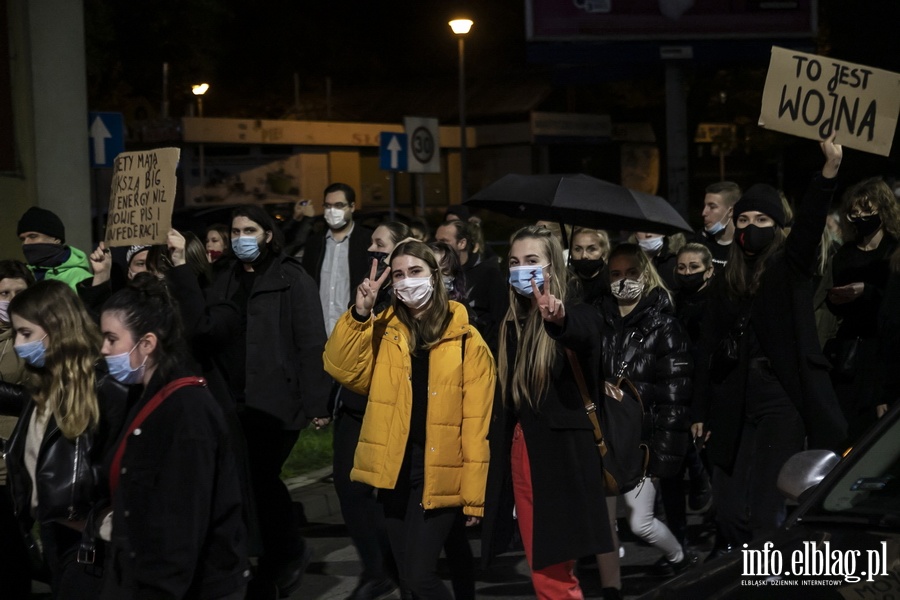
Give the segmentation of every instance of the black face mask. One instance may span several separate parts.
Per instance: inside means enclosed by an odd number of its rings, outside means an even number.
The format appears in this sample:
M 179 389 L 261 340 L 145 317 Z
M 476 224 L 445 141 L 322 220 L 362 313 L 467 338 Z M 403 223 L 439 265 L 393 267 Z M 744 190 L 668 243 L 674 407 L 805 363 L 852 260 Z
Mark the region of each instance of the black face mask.
M 704 278 L 705 271 L 701 271 L 696 273 L 688 274 L 675 273 L 674 276 L 677 289 L 689 294 L 692 294 L 696 292 L 703 286 L 706 281 Z
M 33 244 L 23 244 L 22 249 L 24 255 L 27 263 L 33 266 L 50 267 L 59 266 L 68 258 L 67 253 L 67 247 L 59 244 L 47 243 L 35 243 Z
M 571 265 L 572 269 L 576 275 L 583 279 L 590 279 L 597 275 L 602 270 L 605 265 L 604 259 L 571 259 Z
M 751 224 L 741 229 L 736 229 L 735 234 L 735 239 L 737 243 L 745 253 L 749 253 L 755 255 L 761 253 L 773 242 L 775 234 L 775 227 L 761 227 Z
M 368 251 L 368 264 L 371 269 L 371 262 L 373 259 L 377 261 L 376 274 L 376 278 L 380 277 L 381 275 L 387 267 L 386 260 L 388 256 L 388 253 L 375 251 Z
M 860 239 L 866 238 L 876 232 L 882 225 L 882 221 L 880 215 L 877 214 L 865 217 L 853 217 L 848 219 L 855 228 Z

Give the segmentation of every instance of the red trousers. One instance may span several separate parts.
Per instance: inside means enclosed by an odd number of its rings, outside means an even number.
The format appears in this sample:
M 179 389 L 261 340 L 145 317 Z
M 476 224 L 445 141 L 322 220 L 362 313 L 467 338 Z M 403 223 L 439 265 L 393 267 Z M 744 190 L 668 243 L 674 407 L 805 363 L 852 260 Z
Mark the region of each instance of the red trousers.
M 511 472 L 517 519 L 529 567 L 532 567 L 533 545 L 533 492 L 530 467 L 524 436 L 521 427 L 517 424 L 514 431 L 511 455 Z M 532 580 L 538 600 L 583 600 L 584 597 L 577 578 L 574 573 L 575 559 L 538 570 L 532 569 Z

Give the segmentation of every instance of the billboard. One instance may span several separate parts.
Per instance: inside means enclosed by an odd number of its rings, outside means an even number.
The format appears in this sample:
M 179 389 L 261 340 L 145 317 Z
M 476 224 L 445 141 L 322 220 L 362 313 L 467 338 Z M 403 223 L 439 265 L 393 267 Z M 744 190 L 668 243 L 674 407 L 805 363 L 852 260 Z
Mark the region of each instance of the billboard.
M 815 34 L 817 27 L 817 0 L 526 0 L 526 22 L 527 36 L 530 41 L 573 40 L 619 40 L 736 39 L 786 37 L 808 37 Z

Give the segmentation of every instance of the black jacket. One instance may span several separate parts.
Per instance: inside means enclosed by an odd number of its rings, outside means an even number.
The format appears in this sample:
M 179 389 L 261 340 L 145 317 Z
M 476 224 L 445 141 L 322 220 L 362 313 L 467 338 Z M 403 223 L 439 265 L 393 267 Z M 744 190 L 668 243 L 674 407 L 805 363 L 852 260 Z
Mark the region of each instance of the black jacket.
M 536 411 L 525 403 L 517 411 L 513 409 L 511 397 L 501 398 L 497 393 L 489 435 L 491 454 L 486 492 L 485 514 L 482 529 L 482 560 L 485 564 L 493 557 L 505 551 L 514 528 L 510 452 L 514 427 L 517 422 L 521 424 L 526 442 L 531 470 L 533 493 L 533 568 L 539 569 L 568 560 L 612 550 L 611 534 L 607 515 L 600 457 L 594 442 L 592 426 L 564 351 L 560 345 L 552 371 L 550 386 Z M 590 390 L 596 394 L 596 363 L 587 352 L 581 365 Z M 507 354 L 511 373 L 516 359 L 515 331 L 511 326 L 508 330 Z M 594 310 L 586 304 L 572 310 Z
M 485 260 L 481 255 L 471 254 L 463 268 L 465 274 L 467 290 L 466 294 L 467 305 L 470 309 L 470 314 L 474 316 L 473 324 L 485 340 L 492 352 L 497 354 L 499 326 L 506 314 L 509 304 L 507 280 L 494 260 Z
M 0 413 L 11 414 L 18 410 L 21 415 L 7 445 L 8 483 L 15 512 L 25 531 L 29 531 L 34 521 L 46 522 L 61 518 L 77 521 L 85 518 L 95 502 L 108 496 L 106 472 L 102 468 L 104 458 L 123 426 L 129 403 L 129 389 L 98 369 L 96 389 L 101 419 L 96 427 L 84 433 L 75 440 L 69 440 L 63 436 L 53 416 L 49 416 L 38 456 L 36 473 L 38 500 L 36 515 L 31 515 L 32 480 L 25 467 L 24 458 L 28 426 L 36 405 L 23 387 L 0 383 Z
M 368 249 L 371 244 L 372 230 L 364 227 L 359 223 L 354 223 L 349 242 L 348 259 L 350 294 L 351 300 L 353 296 L 353 290 L 369 275 L 371 264 L 368 255 Z M 313 278 L 317 287 L 321 284 L 320 275 L 326 247 L 326 231 L 310 233 L 305 245 L 302 263 L 304 268 Z
M 231 332 L 231 340 L 220 349 L 218 359 L 223 375 L 227 378 L 234 398 L 245 401 L 247 406 L 266 412 L 280 419 L 287 429 L 300 429 L 309 418 L 327 416 L 331 380 L 324 371 L 322 357 L 326 337 L 321 305 L 314 282 L 295 259 L 278 254 L 258 273 L 248 297 L 239 299 L 243 292 L 239 283 L 243 264 L 238 261 L 231 270 L 216 280 L 207 293 L 210 303 L 229 301 L 242 308 L 243 327 Z M 212 322 L 203 326 L 211 330 L 223 329 Z M 223 319 L 233 319 L 224 307 L 221 315 Z
M 672 304 L 664 291 L 655 289 L 642 299 L 626 317 L 620 316 L 617 301 L 611 296 L 604 297 L 599 304 L 599 318 L 588 311 L 570 311 L 568 306 L 566 321 L 563 328 L 547 327 L 548 333 L 573 349 L 582 350 L 595 339 L 599 342 L 599 359 L 603 376 L 609 381 L 615 382 L 624 359 L 629 339 L 635 334 L 640 341 L 622 374 L 635 385 L 646 409 L 652 412 L 654 427 L 652 434 L 650 474 L 667 476 L 678 469 L 687 451 L 689 440 L 688 406 L 692 395 L 693 360 L 690 350 L 690 341 L 681 323 L 674 317 Z
M 809 448 L 842 449 L 845 442 L 846 426 L 829 378 L 830 365 L 822 354 L 814 320 L 812 279 L 815 268 L 817 250 L 835 183 L 818 175 L 813 179 L 798 208 L 795 223 L 782 249 L 770 257 L 750 309 L 750 321 L 763 355 L 770 360 L 771 368 L 803 419 Z M 736 374 L 724 380 L 728 385 L 713 387 L 709 361 L 738 318 L 738 303 L 725 294 L 724 277 L 715 277 L 699 342 L 692 414 L 692 422 L 703 422 L 712 434 L 707 445 L 710 461 L 727 470 L 731 469 L 739 443 L 744 414 L 749 355 L 739 363 Z
M 240 486 L 235 461 L 222 411 L 206 388 L 189 386 L 174 392 L 157 407 L 129 437 L 121 462 L 121 474 L 113 502 L 113 530 L 102 598 L 107 599 L 132 598 L 201 599 L 221 597 L 245 584 L 249 576 Z M 164 382 L 159 373 L 153 377 L 140 400 L 129 413 L 125 430 L 115 444 L 116 449 L 127 432 L 128 426 L 143 407 L 168 381 L 189 374 L 181 371 Z M 107 469 L 112 461 L 114 451 L 108 455 Z

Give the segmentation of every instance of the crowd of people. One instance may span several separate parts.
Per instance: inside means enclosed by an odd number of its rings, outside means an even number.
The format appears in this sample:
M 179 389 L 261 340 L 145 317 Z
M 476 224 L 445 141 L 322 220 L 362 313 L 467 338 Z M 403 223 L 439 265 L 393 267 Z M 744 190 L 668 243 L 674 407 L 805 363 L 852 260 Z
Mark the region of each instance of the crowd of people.
M 402 599 L 475 598 L 475 568 L 469 531 L 480 527 L 482 566 L 521 542 L 537 598 L 584 598 L 577 575 L 579 560 L 597 561 L 605 599 L 622 597 L 616 512 L 620 501 L 632 532 L 661 553 L 653 573 L 667 578 L 698 562 L 687 529 L 687 509 L 715 511 L 715 557 L 779 527 L 787 509 L 775 486 L 779 469 L 792 454 L 807 447 L 842 450 L 895 402 L 900 286 L 900 211 L 891 189 L 879 178 L 852 185 L 832 209 L 842 148 L 828 139 L 821 144 L 826 162 L 793 212 L 775 187 L 721 182 L 706 189 L 703 231 L 695 236 L 527 225 L 513 234 L 505 260 L 494 255 L 466 207 L 452 207 L 432 237 L 426 223 L 383 222 L 371 230 L 356 222 L 353 187 L 337 182 L 324 190 L 324 228 L 308 202 L 299 202 L 289 221 L 280 224 L 258 205 L 235 208 L 229 224 L 209 226 L 204 237 L 171 230 L 165 245 L 130 247 L 118 263 L 102 242 L 90 255 L 66 244 L 64 224 L 50 211 L 32 207 L 17 222 L 25 261 L 0 260 L 0 433 L 7 441 L 0 491 L 0 579 L 11 598 L 28 598 L 32 578 L 47 580 L 55 598 L 287 598 L 300 587 L 312 554 L 279 474 L 303 429 L 333 427 L 333 479 L 343 517 L 363 569 L 349 600 L 376 600 L 399 588 Z M 582 393 L 602 403 L 604 382 L 628 379 L 653 418 L 646 478 L 619 496 L 609 495 Z M 437 574 L 440 554 L 446 554 L 453 590 Z

